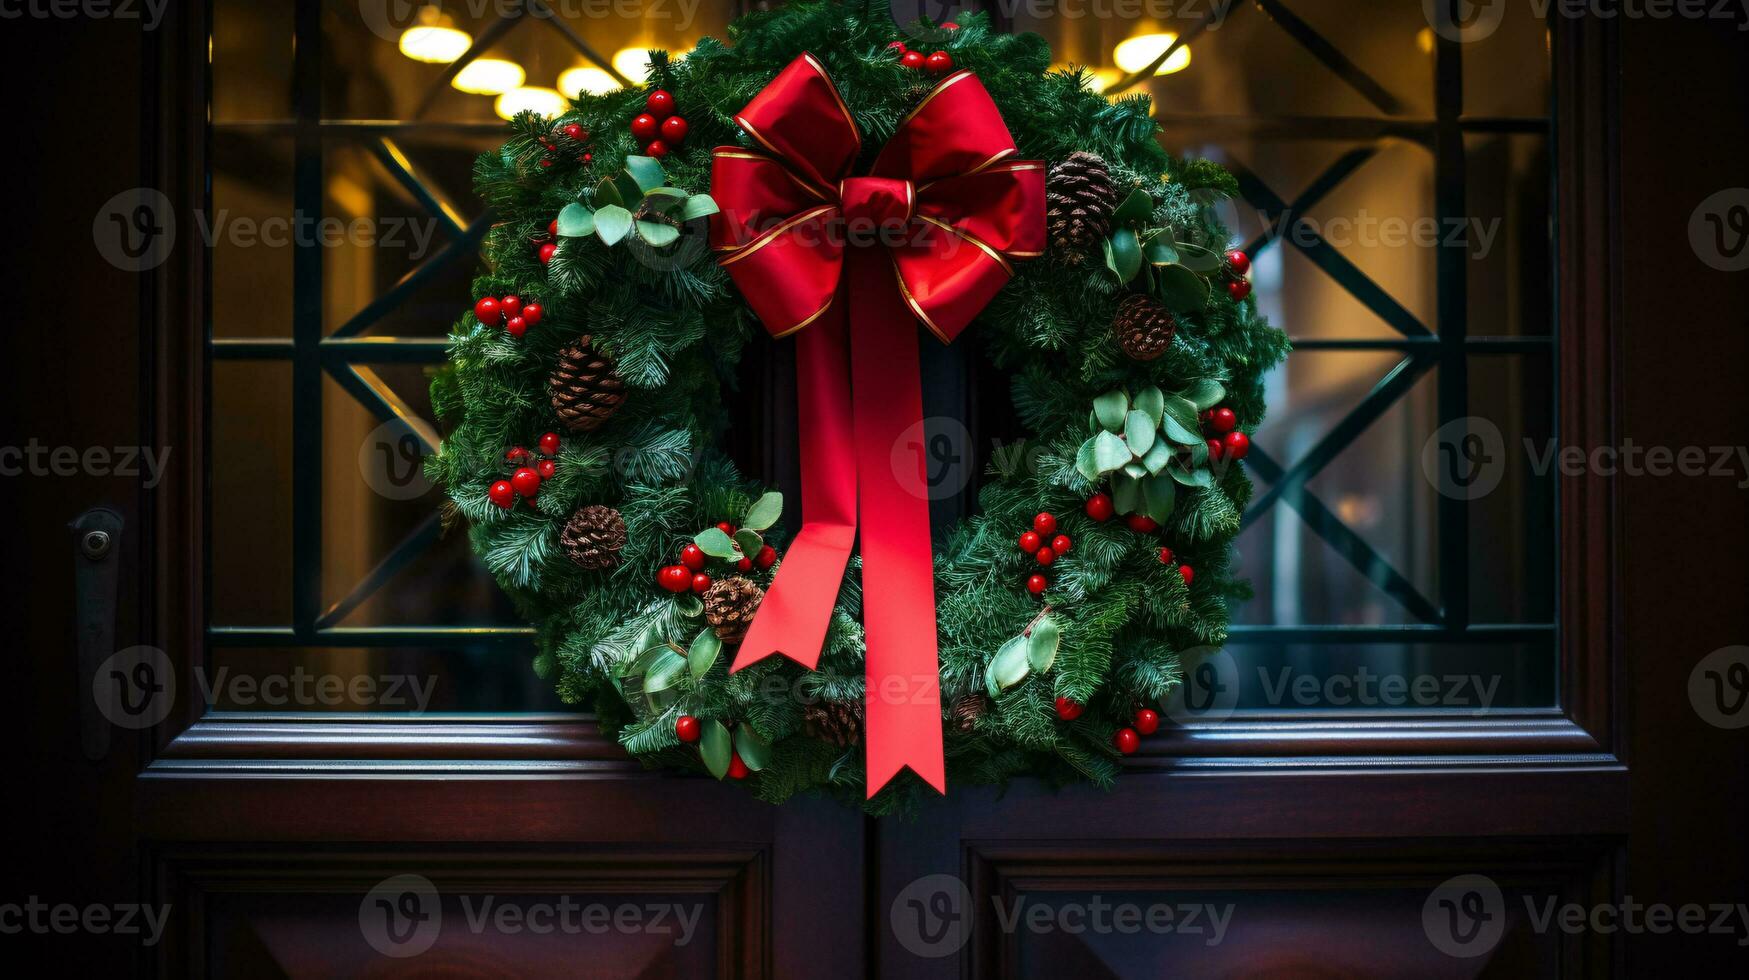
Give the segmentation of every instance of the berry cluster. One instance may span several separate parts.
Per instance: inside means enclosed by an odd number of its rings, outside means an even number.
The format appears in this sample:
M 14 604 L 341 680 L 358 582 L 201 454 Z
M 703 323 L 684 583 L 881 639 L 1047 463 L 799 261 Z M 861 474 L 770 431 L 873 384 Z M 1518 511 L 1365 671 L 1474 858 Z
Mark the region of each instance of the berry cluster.
M 1210 458 L 1214 462 L 1242 460 L 1249 451 L 1250 440 L 1246 433 L 1237 430 L 1238 421 L 1235 413 L 1230 407 L 1218 406 L 1202 413 L 1201 420 Z
M 658 571 L 657 582 L 662 588 L 675 593 L 690 591 L 703 595 L 710 587 L 714 579 L 704 571 L 710 558 L 697 544 L 688 542 L 681 550 L 678 564 L 666 566 Z M 743 557 L 733 562 L 736 571 L 747 572 L 756 568 L 762 571 L 771 567 L 778 555 L 771 545 L 763 545 L 753 557 Z M 724 521 L 715 526 L 732 539 L 738 531 L 731 523 Z
M 1054 515 L 1044 512 L 1036 515 L 1031 528 L 1020 535 L 1018 541 L 1020 550 L 1032 556 L 1040 567 L 1047 568 L 1052 565 L 1059 556 L 1070 550 L 1073 541 L 1066 535 L 1057 533 L 1057 521 Z M 1035 573 L 1028 578 L 1027 588 L 1034 596 L 1043 593 L 1049 585 L 1049 579 L 1042 573 Z
M 647 156 L 660 159 L 684 142 L 689 128 L 687 121 L 677 113 L 673 96 L 665 90 L 658 89 L 650 93 L 646 101 L 646 112 L 633 118 L 630 124 L 630 130 L 634 137 L 644 144 L 643 153 Z
M 590 133 L 578 123 L 570 123 L 554 131 L 551 135 L 540 138 L 540 143 L 547 152 L 538 163 L 543 168 L 550 168 L 560 159 L 573 155 L 576 162 L 586 164 L 592 162 L 593 157 L 589 147 Z
M 1138 750 L 1141 735 L 1150 735 L 1156 732 L 1159 726 L 1159 714 L 1152 709 L 1140 708 L 1134 712 L 1131 725 L 1120 728 L 1113 736 L 1113 745 L 1124 755 L 1132 754 Z M 1055 704 L 1056 715 L 1063 721 L 1072 721 L 1083 715 L 1084 705 L 1066 697 L 1057 697 Z
M 1097 493 L 1087 500 L 1084 508 L 1087 515 L 1095 521 L 1104 522 L 1115 516 L 1115 507 L 1110 496 L 1105 493 Z M 1125 523 L 1132 531 L 1142 534 L 1151 533 L 1159 529 L 1159 523 L 1144 514 L 1130 514 L 1125 519 Z M 1178 563 L 1178 571 L 1187 588 L 1194 579 L 1194 569 L 1187 564 Z M 1162 563 L 1173 564 L 1173 553 L 1169 547 L 1162 546 L 1159 550 L 1159 556 Z
M 483 326 L 493 327 L 502 325 L 511 336 L 519 338 L 525 334 L 528 328 L 540 322 L 544 309 L 537 303 L 525 304 L 519 296 L 507 295 L 497 298 L 487 296 L 477 300 L 474 309 L 475 316 Z
M 529 450 L 520 446 L 515 446 L 505 452 L 505 464 L 515 469 L 509 479 L 496 480 L 488 490 L 489 501 L 506 510 L 512 508 L 519 497 L 531 499 L 536 496 L 543 481 L 552 479 L 556 474 L 556 457 L 561 445 L 560 435 L 549 431 L 541 436 L 537 444 L 541 457 L 537 460 Z
M 677 719 L 675 728 L 677 737 L 684 743 L 696 743 L 702 736 L 702 725 L 695 716 L 683 715 Z M 728 777 L 737 780 L 745 779 L 749 775 L 750 770 L 738 753 L 732 751 L 727 773 Z
M 1230 297 L 1236 302 L 1242 301 L 1250 294 L 1252 287 L 1250 282 L 1246 277 L 1251 267 L 1249 257 L 1242 251 L 1235 250 L 1227 252 L 1221 274 Z
M 954 67 L 953 59 L 947 52 L 938 50 L 926 55 L 919 51 L 910 50 L 904 41 L 894 41 L 887 46 L 889 50 L 897 53 L 901 66 L 916 70 L 923 70 L 936 74 L 944 74 Z M 941 25 L 944 30 L 958 30 L 958 25 L 951 22 Z

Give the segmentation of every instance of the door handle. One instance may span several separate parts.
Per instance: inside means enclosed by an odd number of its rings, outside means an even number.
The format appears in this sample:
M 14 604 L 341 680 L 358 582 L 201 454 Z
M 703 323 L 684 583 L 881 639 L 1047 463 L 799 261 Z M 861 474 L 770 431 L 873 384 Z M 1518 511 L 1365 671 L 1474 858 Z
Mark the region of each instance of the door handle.
M 114 644 L 120 556 L 119 541 L 124 524 L 119 512 L 100 506 L 83 512 L 69 527 L 74 531 L 77 649 L 79 677 L 80 733 L 83 752 L 88 759 L 99 762 L 108 755 L 111 728 L 99 705 L 93 684 L 100 664 L 115 651 Z

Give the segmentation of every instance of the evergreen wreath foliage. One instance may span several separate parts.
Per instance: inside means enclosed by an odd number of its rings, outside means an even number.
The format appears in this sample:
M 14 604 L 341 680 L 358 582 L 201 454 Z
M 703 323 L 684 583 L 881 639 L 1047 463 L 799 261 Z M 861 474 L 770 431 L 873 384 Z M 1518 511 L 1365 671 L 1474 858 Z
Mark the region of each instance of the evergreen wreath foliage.
M 822 61 L 864 133 L 865 167 L 933 79 L 898 62 L 888 43 L 909 39 L 875 0 L 817 0 L 748 15 L 730 26 L 728 43 L 706 37 L 682 60 L 652 51 L 648 86 L 577 99 L 562 118 L 517 117 L 505 145 L 477 160 L 476 185 L 499 219 L 487 237 L 475 296 L 514 295 L 543 305 L 545 315 L 520 338 L 464 315 L 450 333 L 450 363 L 433 381 L 433 401 L 447 434 L 427 468 L 468 523 L 472 547 L 537 630 L 536 670 L 570 703 L 594 706 L 606 731 L 648 766 L 703 771 L 707 755 L 675 734 L 681 715 L 737 727 L 763 757 L 745 785 L 772 803 L 806 790 L 864 803 L 863 746 L 808 734 L 811 703 L 860 703 L 865 691 L 857 559 L 852 559 L 816 673 L 777 657 L 730 675 L 727 649 L 702 673 L 676 677 L 658 706 L 623 687 L 628 664 L 654 645 L 686 652 L 706 627 L 699 597 L 663 591 L 654 577 L 697 533 L 725 521 L 737 524 L 763 492 L 716 449 L 726 425 L 723 398 L 747 345 L 761 329 L 693 227 L 678 243 L 658 250 L 633 237 L 610 247 L 594 236 L 560 238 L 547 264 L 536 255 L 554 218 L 643 151 L 626 126 L 654 88 L 670 91 L 691 132 L 662 162 L 667 184 L 693 194 L 708 192 L 713 146 L 750 145 L 731 117 L 804 50 Z M 1016 265 L 1016 275 L 967 332 L 1011 381 L 1013 407 L 1030 436 L 1027 450 L 999 454 L 980 489 L 978 513 L 938 538 L 935 568 L 945 751 L 950 784 L 1000 783 L 1018 774 L 1109 785 L 1120 769 L 1112 733 L 1179 682 L 1183 652 L 1224 643 L 1230 602 L 1249 595 L 1231 567 L 1231 543 L 1253 488 L 1240 465 L 1214 466 L 1208 487 L 1181 485 L 1172 514 L 1154 534 L 1086 516 L 1082 505 L 1099 489 L 1076 464 L 1095 399 L 1115 390 L 1180 390 L 1206 379 L 1218 383 L 1247 433 L 1264 417 L 1262 375 L 1287 353 L 1287 338 L 1215 284 L 1206 301 L 1177 314 L 1177 333 L 1163 357 L 1141 363 L 1124 355 L 1111 328 L 1118 305 L 1136 290 L 1110 271 L 1096 250 L 1084 261 L 1054 254 Z M 1147 96 L 1100 97 L 1083 71 L 1051 71 L 1049 49 L 1038 35 L 995 33 L 983 15 L 968 15 L 930 44 L 982 78 L 1025 158 L 1057 163 L 1078 150 L 1103 158 L 1121 195 L 1141 187 L 1153 207 L 1140 223 L 1222 247 L 1227 241 L 1209 206 L 1235 193 L 1234 179 L 1210 162 L 1174 160 L 1159 146 Z M 564 436 L 553 478 L 508 510 L 488 500 L 488 486 L 507 476 L 506 449 L 558 429 L 546 386 L 557 352 L 584 334 L 616 363 L 627 400 L 598 430 Z M 1048 606 L 1061 640 L 1051 667 L 995 691 L 987 709 L 956 720 L 952 706 L 992 689 L 987 672 L 995 655 Z M 571 514 L 588 505 L 608 505 L 623 514 L 626 540 L 617 566 L 591 571 L 568 559 L 559 538 Z M 1075 546 L 1055 563 L 1042 598 L 1025 587 L 1036 562 L 1015 544 L 1039 511 L 1054 513 Z M 587 129 L 593 160 L 541 164 L 554 133 L 575 122 Z M 901 808 L 924 784 L 907 773 L 865 805 L 875 813 Z M 1196 571 L 1190 585 L 1158 555 L 1163 543 Z M 712 576 L 742 575 L 768 587 L 772 570 L 740 572 L 713 561 Z M 1058 718 L 1058 697 L 1085 706 L 1075 720 Z M 781 554 L 781 528 L 765 532 Z

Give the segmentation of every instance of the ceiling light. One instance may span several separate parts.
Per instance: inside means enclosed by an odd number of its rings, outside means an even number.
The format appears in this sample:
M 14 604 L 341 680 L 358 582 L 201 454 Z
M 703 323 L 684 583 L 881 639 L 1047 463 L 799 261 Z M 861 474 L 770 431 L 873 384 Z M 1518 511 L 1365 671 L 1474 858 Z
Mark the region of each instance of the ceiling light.
M 562 114 L 566 108 L 566 100 L 557 90 L 541 87 L 517 87 L 502 94 L 495 100 L 494 107 L 496 114 L 507 120 L 513 119 L 519 112 L 532 111 L 543 117 L 554 117 Z
M 516 63 L 500 59 L 481 58 L 469 63 L 458 72 L 450 84 L 458 90 L 472 94 L 495 95 L 504 93 L 521 86 L 526 77 L 523 69 Z
M 455 28 L 443 26 L 413 26 L 404 31 L 399 40 L 399 50 L 406 56 L 416 61 L 439 64 L 447 64 L 454 61 L 467 51 L 473 41 L 468 34 Z
M 558 90 L 572 96 L 578 93 L 586 93 L 594 95 L 603 95 L 621 89 L 621 84 L 603 69 L 592 67 L 578 67 L 567 70 L 560 75 L 558 81 Z
M 1119 43 L 1113 51 L 1113 59 L 1119 68 L 1131 74 L 1141 71 L 1149 65 L 1177 40 L 1177 35 L 1172 33 L 1158 33 L 1135 36 Z M 1155 75 L 1166 75 L 1182 70 L 1191 62 L 1190 46 L 1184 45 L 1175 50 L 1155 71 Z

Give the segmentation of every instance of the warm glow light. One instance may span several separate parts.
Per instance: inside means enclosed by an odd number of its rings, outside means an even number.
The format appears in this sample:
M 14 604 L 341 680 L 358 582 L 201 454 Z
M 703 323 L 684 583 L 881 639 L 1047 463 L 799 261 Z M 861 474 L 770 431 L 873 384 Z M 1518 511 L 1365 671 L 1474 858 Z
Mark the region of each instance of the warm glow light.
M 472 94 L 495 95 L 504 93 L 521 86 L 525 79 L 524 70 L 516 63 L 500 59 L 481 58 L 469 63 L 458 72 L 450 84 L 458 90 Z
M 507 120 L 524 111 L 532 111 L 544 117 L 553 117 L 562 114 L 566 108 L 566 100 L 557 90 L 541 87 L 518 87 L 504 93 L 495 100 L 494 107 L 496 114 Z
M 1435 46 L 1434 34 L 1431 28 L 1422 28 L 1416 35 L 1416 45 L 1419 51 L 1424 54 L 1429 54 L 1433 53 Z
M 599 68 L 590 66 L 572 68 L 562 73 L 558 80 L 558 87 L 561 92 L 571 95 L 582 92 L 597 95 L 605 94 L 618 90 L 621 86 L 610 74 Z
M 1158 33 L 1135 36 L 1119 43 L 1114 50 L 1113 59 L 1120 69 L 1132 74 L 1145 68 L 1150 64 L 1178 38 L 1174 33 Z M 1179 48 L 1155 71 L 1156 76 L 1170 74 L 1186 68 L 1191 60 L 1190 47 L 1186 45 Z
M 1098 93 L 1103 93 L 1123 77 L 1125 73 L 1111 68 L 1095 68 L 1066 64 L 1054 64 L 1053 69 L 1058 71 L 1071 72 L 1080 69 L 1085 71 L 1089 90 Z
M 641 83 L 647 80 L 649 69 L 648 61 L 649 53 L 646 48 L 622 48 L 612 56 L 611 61 L 614 69 L 634 83 Z
M 403 32 L 399 40 L 399 50 L 406 56 L 417 61 L 440 64 L 451 63 L 467 51 L 473 41 L 468 34 L 458 29 L 440 26 L 413 26 Z

